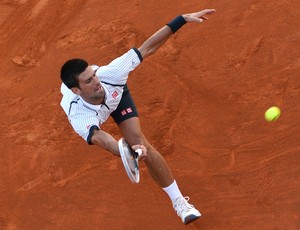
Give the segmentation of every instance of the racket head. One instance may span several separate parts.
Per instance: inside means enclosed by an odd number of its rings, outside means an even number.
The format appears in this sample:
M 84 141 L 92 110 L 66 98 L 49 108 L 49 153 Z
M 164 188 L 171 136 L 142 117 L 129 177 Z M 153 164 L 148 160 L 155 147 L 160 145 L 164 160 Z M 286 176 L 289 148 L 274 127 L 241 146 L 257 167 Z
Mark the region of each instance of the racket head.
M 132 183 L 139 183 L 140 179 L 139 169 L 138 164 L 138 159 L 134 153 L 134 152 L 125 140 L 126 139 L 122 138 L 118 141 L 118 145 L 121 158 L 126 172 L 128 176 Z

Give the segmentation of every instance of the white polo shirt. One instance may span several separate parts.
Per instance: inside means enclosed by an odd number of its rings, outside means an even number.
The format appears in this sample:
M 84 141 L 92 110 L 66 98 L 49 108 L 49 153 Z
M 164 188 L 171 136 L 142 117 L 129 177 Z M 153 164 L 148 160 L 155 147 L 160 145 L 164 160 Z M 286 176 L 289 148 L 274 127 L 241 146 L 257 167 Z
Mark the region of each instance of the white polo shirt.
M 91 134 L 90 130 L 96 128 L 100 129 L 101 124 L 105 122 L 113 111 L 117 108 L 122 96 L 123 88 L 127 81 L 129 72 L 135 69 L 141 62 L 142 58 L 139 52 L 135 47 L 114 60 L 106 66 L 99 67 L 95 65 L 91 66 L 94 70 L 100 68 L 96 71 L 96 75 L 100 80 L 105 92 L 105 104 L 93 105 L 86 102 L 79 96 L 75 94 L 62 83 L 61 88 L 61 92 L 63 96 L 60 104 L 68 117 L 68 119 L 74 130 L 78 134 L 90 144 Z

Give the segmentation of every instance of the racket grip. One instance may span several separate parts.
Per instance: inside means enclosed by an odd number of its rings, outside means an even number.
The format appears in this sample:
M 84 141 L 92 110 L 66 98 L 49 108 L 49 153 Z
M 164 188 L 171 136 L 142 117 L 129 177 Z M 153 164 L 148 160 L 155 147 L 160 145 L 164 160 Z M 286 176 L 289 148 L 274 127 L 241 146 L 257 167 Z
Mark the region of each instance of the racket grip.
M 139 155 L 137 156 L 140 156 L 142 155 L 142 149 L 138 149 L 134 151 Z

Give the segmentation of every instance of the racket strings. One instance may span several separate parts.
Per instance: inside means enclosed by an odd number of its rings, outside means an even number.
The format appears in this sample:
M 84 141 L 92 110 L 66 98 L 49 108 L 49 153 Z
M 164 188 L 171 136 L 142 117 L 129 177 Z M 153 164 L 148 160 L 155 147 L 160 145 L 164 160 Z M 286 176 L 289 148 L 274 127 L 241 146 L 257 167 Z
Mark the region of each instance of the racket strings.
M 136 174 L 136 172 L 139 168 L 138 165 L 137 154 L 125 141 L 125 145 L 128 147 L 130 156 L 128 156 L 126 157 L 130 168 L 132 172 L 132 173 Z
M 139 183 L 140 178 L 139 174 L 138 159 L 138 153 L 133 150 L 125 140 L 126 139 L 121 138 L 118 142 L 120 154 L 124 167 L 129 178 L 133 183 Z

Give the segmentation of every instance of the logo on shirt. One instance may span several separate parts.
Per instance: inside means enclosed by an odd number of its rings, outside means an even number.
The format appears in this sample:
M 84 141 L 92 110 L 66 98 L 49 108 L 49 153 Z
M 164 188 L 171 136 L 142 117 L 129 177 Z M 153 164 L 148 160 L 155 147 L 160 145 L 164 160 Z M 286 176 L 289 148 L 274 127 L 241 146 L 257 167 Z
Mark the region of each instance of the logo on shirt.
M 112 95 L 112 96 L 115 100 L 118 95 L 118 92 L 116 91 L 114 91 Z
M 127 114 L 131 113 L 134 111 L 130 108 L 131 107 L 127 108 L 121 111 L 121 115 L 124 116 Z

